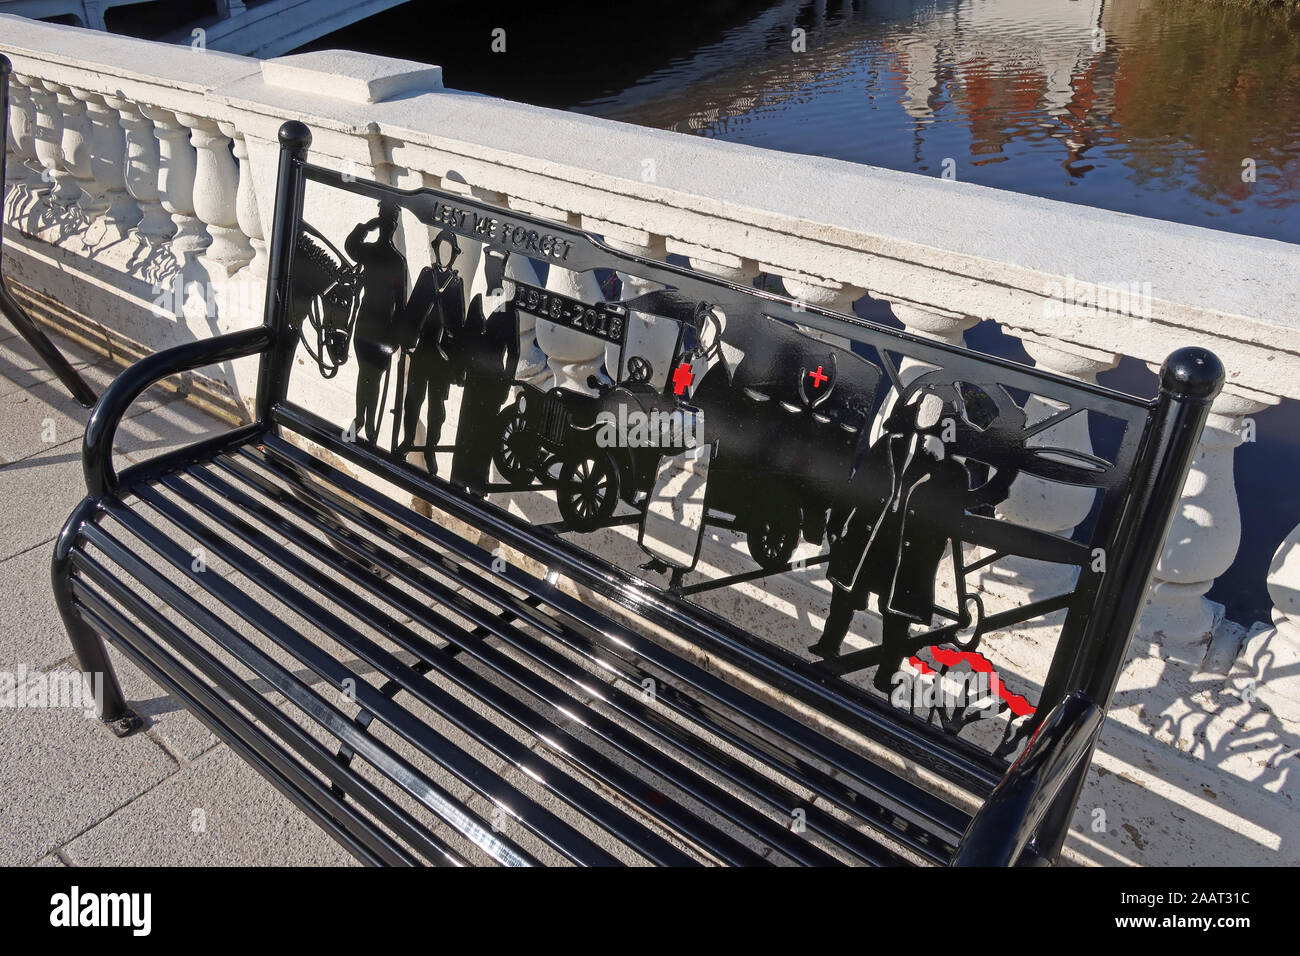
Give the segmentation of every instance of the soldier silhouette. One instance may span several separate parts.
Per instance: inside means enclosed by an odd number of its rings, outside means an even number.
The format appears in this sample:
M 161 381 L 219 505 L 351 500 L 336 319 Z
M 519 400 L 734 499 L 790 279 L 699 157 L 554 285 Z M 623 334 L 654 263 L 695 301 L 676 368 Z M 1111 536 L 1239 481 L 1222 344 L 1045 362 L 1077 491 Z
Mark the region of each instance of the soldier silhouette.
M 353 348 L 358 364 L 354 434 L 364 433 L 369 442 L 377 441 L 380 422 L 381 390 L 386 390 L 388 369 L 399 341 L 398 319 L 405 301 L 407 272 L 405 260 L 393 242 L 398 222 L 398 207 L 393 202 L 380 201 L 378 217 L 355 227 L 345 241 L 345 252 L 361 269 L 361 298 L 353 339 Z M 364 238 L 377 229 L 377 238 L 369 243 Z
M 949 540 L 956 532 L 969 501 L 967 467 L 949 454 L 938 436 L 949 406 L 932 393 L 918 391 L 895 405 L 880 434 L 852 473 L 846 496 L 831 510 L 827 530 L 830 546 L 828 577 L 833 585 L 830 611 L 820 640 L 809 649 L 823 658 L 836 658 L 857 610 L 865 610 L 871 592 L 877 594 L 883 626 L 874 686 L 886 693 L 907 652 L 908 629 L 911 623 L 932 624 L 937 570 Z
M 465 381 L 457 430 L 457 448 L 452 460 L 451 480 L 474 492 L 485 493 L 492 456 L 500 436 L 494 427 L 497 416 L 504 405 L 514 378 L 519 358 L 518 316 L 513 301 L 507 301 L 485 316 L 482 294 L 475 296 L 468 309 L 462 333 L 456 337 L 456 356 Z M 507 253 L 485 248 L 483 259 L 487 288 L 494 293 L 503 289 Z
M 453 267 L 460 250 L 455 234 L 445 229 L 433 242 L 434 263 L 422 270 L 415 283 L 402 320 L 409 378 L 404 397 L 404 418 L 398 454 L 404 456 L 412 450 L 421 410 L 427 398 L 426 435 L 423 449 L 426 466 L 430 474 L 437 474 L 436 450 L 445 418 L 445 406 L 450 386 L 460 372 L 453 358 L 455 337 L 463 332 L 465 317 L 463 280 Z

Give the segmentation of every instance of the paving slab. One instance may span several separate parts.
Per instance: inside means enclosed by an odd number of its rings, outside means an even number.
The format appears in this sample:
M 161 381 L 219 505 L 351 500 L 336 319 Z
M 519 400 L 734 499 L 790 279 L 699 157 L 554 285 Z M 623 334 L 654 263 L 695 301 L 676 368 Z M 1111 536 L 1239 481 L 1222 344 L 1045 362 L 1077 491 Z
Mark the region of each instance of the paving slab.
M 175 698 L 165 692 L 147 675 L 123 654 L 110 645 L 109 653 L 122 688 L 131 708 L 145 720 L 145 731 L 153 735 L 175 756 L 179 756 L 185 760 L 194 760 L 217 744 L 218 740 L 197 717 L 192 714 Z
M 79 438 L 46 448 L 21 460 L 0 466 L 0 502 L 5 502 L 3 519 L 0 523 L 0 560 L 22 553 L 44 542 L 53 541 L 70 513 L 86 493 L 81 464 L 81 442 Z
M 15 388 L 0 396 L 0 464 L 19 460 L 50 446 L 82 437 L 91 410 L 82 407 L 67 393 L 56 379 L 50 379 L 27 388 Z M 101 394 L 121 370 L 120 366 L 107 361 L 81 368 L 83 376 L 96 394 Z M 177 394 L 155 387 L 145 391 L 128 410 L 126 418 L 130 418 L 177 399 Z M 6 379 L 0 386 L 0 392 L 9 384 Z
M 0 396 L 6 395 L 15 390 L 27 389 L 51 380 L 57 381 L 54 374 L 41 360 L 33 348 L 20 336 L 15 335 L 6 339 L 0 339 Z M 78 347 L 64 339 L 60 338 L 54 342 L 75 369 L 82 371 L 97 361 L 88 353 L 82 352 Z
M 26 664 L 31 670 L 48 668 L 68 658 L 72 651 L 55 604 L 49 578 L 49 570 L 52 547 L 41 544 L 0 562 L 0 593 L 6 594 L 6 600 L 0 603 L 0 670 L 13 672 L 18 664 Z
M 96 718 L 85 716 L 81 707 L 0 708 L 0 800 L 0 865 L 26 865 L 42 858 L 147 791 L 175 771 L 177 764 L 156 742 L 143 733 L 119 740 Z M 49 673 L 67 677 L 75 674 L 70 667 L 60 667 Z
M 75 865 L 196 865 L 219 866 L 262 865 L 354 865 L 353 858 L 226 746 L 220 745 L 67 845 L 63 851 Z

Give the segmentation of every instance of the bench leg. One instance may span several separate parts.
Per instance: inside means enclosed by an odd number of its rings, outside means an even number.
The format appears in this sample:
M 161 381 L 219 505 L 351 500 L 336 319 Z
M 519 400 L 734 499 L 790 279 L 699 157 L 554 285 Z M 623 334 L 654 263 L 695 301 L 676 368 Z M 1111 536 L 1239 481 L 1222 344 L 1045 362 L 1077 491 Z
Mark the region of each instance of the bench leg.
M 128 707 L 102 638 L 78 613 L 71 585 L 71 566 L 70 553 L 80 527 L 93 509 L 93 500 L 88 498 L 81 503 L 65 525 L 57 541 L 51 567 L 51 579 L 56 603 L 82 672 L 103 677 L 97 707 L 99 717 L 117 737 L 126 737 L 144 726 L 144 720 Z
M 1056 863 L 1069 833 L 1070 825 L 1085 784 L 1091 760 L 1089 755 L 1076 768 L 1064 784 L 1044 816 L 1033 842 L 1034 849 L 1040 858 L 1048 864 Z

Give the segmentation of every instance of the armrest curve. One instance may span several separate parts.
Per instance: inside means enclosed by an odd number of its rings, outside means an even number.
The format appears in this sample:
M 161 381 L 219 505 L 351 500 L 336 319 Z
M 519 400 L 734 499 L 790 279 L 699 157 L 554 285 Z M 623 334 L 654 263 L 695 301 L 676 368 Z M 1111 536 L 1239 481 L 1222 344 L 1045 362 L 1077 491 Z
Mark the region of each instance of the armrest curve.
M 1035 833 L 1056 796 L 1079 764 L 1090 754 L 1102 727 L 1104 712 L 1088 697 L 1076 691 L 1060 702 L 1040 725 L 1022 755 L 1010 768 L 969 824 L 952 861 L 953 866 L 1009 866 L 1014 864 Z
M 86 428 L 83 444 L 83 471 L 89 495 L 99 497 L 112 493 L 117 484 L 117 476 L 112 464 L 112 453 L 115 434 L 122 417 L 138 396 L 149 387 L 169 375 L 263 352 L 274 342 L 274 333 L 270 327 L 264 325 L 175 346 L 150 355 L 132 364 L 113 380 L 95 405 Z

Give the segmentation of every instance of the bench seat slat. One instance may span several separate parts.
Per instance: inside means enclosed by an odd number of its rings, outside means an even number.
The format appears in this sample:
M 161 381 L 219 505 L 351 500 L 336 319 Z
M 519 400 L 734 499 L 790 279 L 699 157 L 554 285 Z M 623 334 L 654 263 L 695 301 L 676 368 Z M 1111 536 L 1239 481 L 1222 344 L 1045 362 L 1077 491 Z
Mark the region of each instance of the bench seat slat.
M 212 731 L 231 743 L 244 759 L 250 759 L 283 792 L 366 862 L 411 865 L 419 860 L 377 837 L 371 822 L 316 780 L 298 786 L 293 758 L 222 697 L 227 694 L 294 747 L 295 752 L 419 851 L 425 861 L 434 865 L 465 865 L 465 860 L 400 807 L 393 804 L 370 781 L 338 762 L 334 755 L 292 721 L 288 721 L 258 693 L 248 688 L 233 672 L 132 591 L 123 587 L 101 564 L 87 554 L 77 553 L 73 560 L 82 576 L 72 583 L 82 610 L 102 632 L 118 639 L 125 653 L 154 679 L 177 694 Z M 190 670 L 104 599 L 108 593 L 168 644 L 178 648 L 197 670 Z M 356 837 L 338 821 L 346 818 L 363 836 Z M 198 675 L 207 675 L 217 687 L 204 683 Z M 310 801 L 301 795 L 308 788 L 314 794 Z M 104 590 L 105 594 L 95 592 L 89 582 Z M 322 814 L 318 803 L 330 809 Z
M 584 729 L 738 824 L 742 824 L 795 859 L 815 866 L 835 862 L 786 827 L 764 816 L 645 742 L 508 656 L 449 621 L 437 612 L 370 574 L 348 566 L 341 570 L 355 583 L 369 590 L 554 709 L 579 717 Z M 666 743 L 677 747 L 765 802 L 786 819 L 796 799 L 788 792 L 765 784 L 751 772 L 744 773 L 722 753 L 700 747 L 698 740 L 646 720 L 628 694 L 611 685 L 600 689 L 601 700 Z M 456 612 L 548 667 L 580 689 L 592 679 L 565 658 L 540 645 L 497 614 L 461 599 L 454 604 Z M 328 560 L 330 550 L 281 517 L 276 510 L 255 503 L 202 467 L 188 472 L 229 501 L 250 512 L 322 560 Z M 879 864 L 900 862 L 892 853 L 816 810 L 818 825 L 862 860 Z M 265 495 L 275 494 L 276 504 L 325 533 L 338 533 L 285 491 L 260 481 L 231 462 L 219 462 L 254 484 Z M 346 541 L 383 569 L 424 590 L 432 583 L 414 567 L 376 550 L 366 551 L 359 537 L 348 537 Z M 509 697 L 504 708 L 499 690 L 468 669 L 435 661 L 435 665 L 510 717 Z M 544 739 L 561 741 L 563 753 L 580 755 L 589 761 L 595 754 L 553 726 L 536 728 L 537 714 L 529 712 L 532 723 L 524 722 L 524 729 Z M 677 813 L 676 826 L 682 827 L 682 814 L 672 805 L 641 800 L 641 808 L 657 815 L 668 809 Z M 430 595 L 432 604 L 448 606 L 457 595 L 443 589 Z M 318 580 L 312 569 L 298 567 L 291 572 L 310 580 Z M 392 636 L 414 637 L 408 628 L 399 625 Z
M 647 810 L 654 810 L 643 784 L 564 732 L 561 728 L 505 696 L 397 620 L 356 597 L 213 501 L 173 477 L 162 483 L 299 579 L 307 582 L 411 652 L 482 699 L 491 703 L 537 737 L 563 742 L 562 751 L 609 786 Z M 597 797 L 559 773 L 548 773 L 527 748 L 501 733 L 492 724 L 406 668 L 397 659 L 332 614 L 307 607 L 307 612 L 332 638 L 387 675 L 418 700 L 516 765 L 525 766 L 550 790 L 658 863 L 683 865 L 690 859 L 621 813 L 614 804 Z M 695 829 L 694 836 L 721 858 L 738 865 L 759 863 L 762 859 L 717 829 L 705 825 L 670 804 L 665 806 L 675 826 Z M 297 605 L 282 576 L 267 574 L 262 585 L 283 602 Z M 238 490 L 217 480 L 214 488 L 247 511 L 254 512 L 256 505 Z M 357 575 L 353 583 L 382 594 L 385 582 L 375 577 Z M 218 554 L 238 569 L 250 560 L 222 546 Z M 149 490 L 140 490 L 141 497 L 157 508 L 165 501 Z M 295 535 L 294 543 L 306 549 L 314 547 L 306 536 Z M 166 504 L 167 517 L 184 519 L 186 515 Z M 438 636 L 447 638 L 454 625 L 447 621 Z M 328 550 L 315 545 L 317 558 L 328 560 Z M 281 522 L 278 531 L 289 536 L 294 530 Z M 193 467 L 188 473 L 199 479 L 203 470 Z M 420 608 L 407 606 L 403 611 L 419 613 Z
M 308 717 L 357 751 L 364 759 L 491 857 L 504 865 L 533 865 L 537 861 L 506 838 L 496 836 L 473 820 L 451 793 L 415 769 L 389 747 L 363 732 L 347 715 L 149 565 L 114 536 L 95 524 L 82 529 L 88 540 L 221 647 L 252 670 Z M 236 610 L 249 613 L 248 602 L 227 582 L 213 574 L 191 572 L 191 556 L 119 502 L 107 502 L 104 510 L 174 567 Z M 270 626 L 288 646 L 289 653 L 340 688 L 344 679 L 357 676 L 328 655 L 318 654 L 306 639 L 285 629 Z M 455 759 L 454 748 L 443 740 L 425 739 L 425 745 L 448 760 Z M 500 779 L 480 766 L 475 768 L 484 787 Z M 592 846 L 592 862 L 610 863 L 604 851 Z M 359 697 L 365 693 L 363 680 L 355 682 Z M 508 796 L 513 788 L 502 787 L 501 796 Z M 253 626 L 266 627 L 269 621 L 262 619 Z M 425 738 L 435 736 L 426 729 Z
M 579 690 L 591 682 L 589 673 L 497 615 L 453 592 L 410 563 L 317 516 L 293 494 L 237 462 L 220 455 L 212 465 L 274 500 L 277 506 L 307 522 L 317 530 L 420 591 L 432 605 L 446 606 L 480 626 L 475 630 L 493 634 Z M 583 714 L 584 726 L 624 751 L 637 740 L 613 722 L 583 706 L 517 662 L 479 641 L 466 642 L 435 610 L 382 583 L 371 584 L 373 576 L 346 565 L 340 570 L 355 582 L 370 587 L 404 613 L 461 646 L 473 656 L 555 708 Z M 667 743 L 671 743 L 786 816 L 798 799 L 721 751 L 701 746 L 697 738 L 683 743 L 680 729 L 618 686 L 603 688 L 602 703 Z M 952 850 L 919 832 L 899 831 L 885 824 L 897 818 L 854 794 L 854 800 L 836 799 L 805 763 L 804 781 L 819 795 L 847 811 L 873 821 L 917 853 L 938 863 Z M 809 808 L 807 823 L 864 862 L 887 864 L 900 862 L 893 854 L 814 806 Z M 708 713 L 679 704 L 674 709 L 692 722 L 706 721 L 708 730 L 757 759 L 767 760 L 770 750 L 759 751 L 739 735 L 708 720 Z M 208 473 L 206 468 L 194 467 L 189 473 L 230 501 L 236 490 Z M 444 566 L 448 558 L 429 553 L 408 538 L 400 549 L 414 554 L 426 566 Z M 258 507 L 258 518 L 274 523 L 282 533 L 291 534 L 274 508 Z M 329 497 L 332 507 L 361 523 L 366 515 L 349 507 L 342 499 Z M 643 674 L 616 667 L 621 678 L 635 688 Z M 529 617 L 554 633 L 562 622 L 534 614 Z M 657 691 L 661 704 L 679 698 L 670 684 Z M 604 653 L 596 666 L 609 671 L 619 660 Z M 372 519 L 366 530 L 399 534 Z M 784 828 L 776 833 L 798 852 L 807 844 L 790 841 Z M 469 585 L 469 575 L 462 567 L 453 580 Z M 748 814 L 744 807 L 729 801 L 728 812 Z M 294 541 L 304 547 L 322 548 L 303 541 L 300 534 Z M 597 657 L 584 645 L 589 660 L 596 663 Z M 318 557 L 328 559 L 329 550 L 317 550 Z M 292 480 L 292 474 L 276 472 L 278 477 Z M 505 593 L 495 587 L 494 599 Z M 248 511 L 248 501 L 239 502 Z
M 780 712 L 611 619 L 599 614 L 568 594 L 508 564 L 499 574 L 491 571 L 493 556 L 486 550 L 468 542 L 431 519 L 418 514 L 280 438 L 268 434 L 261 444 L 267 452 L 325 481 L 339 491 L 378 511 L 386 520 L 432 540 L 465 563 L 544 601 L 571 621 L 587 629 L 590 636 L 613 653 L 634 653 L 690 687 L 693 695 L 739 714 L 820 760 L 895 813 L 958 839 L 969 821 L 969 816 L 926 790 L 899 777 L 794 718 Z M 441 506 L 445 498 L 439 497 L 435 504 Z

